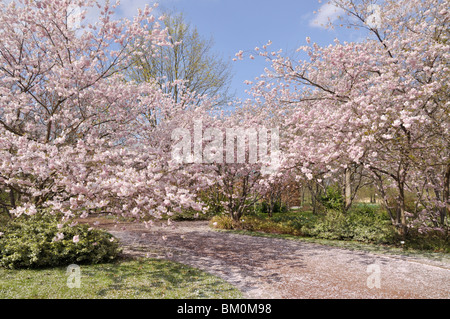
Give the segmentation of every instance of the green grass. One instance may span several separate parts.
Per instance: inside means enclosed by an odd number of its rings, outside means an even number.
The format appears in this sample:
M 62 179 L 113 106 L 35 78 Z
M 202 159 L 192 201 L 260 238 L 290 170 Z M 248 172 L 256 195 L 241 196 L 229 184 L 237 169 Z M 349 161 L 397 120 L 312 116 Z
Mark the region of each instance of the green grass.
M 184 265 L 168 261 L 155 259 L 139 259 L 135 260 L 123 260 L 117 263 L 80 266 L 81 273 L 80 288 L 69 288 L 67 282 L 69 277 L 66 267 L 34 270 L 9 270 L 0 268 L 0 299 L 229 299 L 242 298 L 241 292 L 223 280 L 207 273 Z

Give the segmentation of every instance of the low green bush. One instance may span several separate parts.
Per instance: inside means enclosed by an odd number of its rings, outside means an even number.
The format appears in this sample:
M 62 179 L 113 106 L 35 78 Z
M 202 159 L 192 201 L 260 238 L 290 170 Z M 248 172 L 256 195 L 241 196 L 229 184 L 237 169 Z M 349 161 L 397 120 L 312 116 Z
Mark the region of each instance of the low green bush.
M 279 202 L 281 201 L 276 201 L 273 206 L 272 212 L 273 214 L 286 213 L 290 210 L 289 209 L 286 205 L 286 204 Z M 261 201 L 263 202 L 258 203 L 255 208 L 255 212 L 258 214 L 268 214 L 269 210 L 269 204 L 265 201 Z
M 301 228 L 304 235 L 319 238 L 345 240 L 355 240 L 360 242 L 386 244 L 393 243 L 397 240 L 395 231 L 389 219 L 381 212 L 376 211 L 376 208 L 369 207 L 361 207 L 350 211 L 345 214 L 338 211 L 330 211 L 325 215 L 317 219 L 314 223 L 308 224 Z
M 407 249 L 414 249 L 431 251 L 436 252 L 450 253 L 450 237 L 448 231 L 444 232 L 440 230 L 430 230 L 426 232 L 421 232 L 417 229 L 411 227 L 403 241 L 404 242 L 403 247 Z
M 213 227 L 224 229 L 237 229 L 270 233 L 287 234 L 298 236 L 340 240 L 352 240 L 369 243 L 389 244 L 399 242 L 396 233 L 388 217 L 376 207 L 372 205 L 359 205 L 354 208 L 345 214 L 340 211 L 329 210 L 325 215 L 314 215 L 309 212 L 300 212 L 274 215 L 274 217 L 269 218 L 262 213 L 256 216 L 246 216 L 238 223 L 233 223 L 228 216 L 215 217 L 212 221 L 216 225 Z
M 66 223 L 61 225 L 61 219 L 56 216 L 40 213 L 33 216 L 22 216 L 8 223 L 0 228 L 0 266 L 11 269 L 22 268 L 33 268 L 50 267 L 73 264 L 93 264 L 112 261 L 118 256 L 120 250 L 118 241 L 110 234 L 102 230 L 94 229 L 85 224 L 78 224 L 71 227 Z
M 203 220 L 201 221 L 210 220 L 214 215 L 215 214 L 209 211 L 205 213 L 201 212 L 191 209 L 187 210 L 184 210 L 184 211 L 180 213 L 176 213 L 172 216 L 170 218 L 171 220 L 176 221 L 196 221 Z
M 331 186 L 326 189 L 326 194 L 321 196 L 319 200 L 324 207 L 328 210 L 335 210 L 339 211 L 343 209 L 344 205 L 344 199 L 340 190 L 339 187 L 335 186 Z
M 298 236 L 302 234 L 295 228 L 287 222 L 276 222 L 272 219 L 268 218 L 262 218 L 258 216 L 245 216 L 238 222 L 233 221 L 232 218 L 227 215 L 217 216 L 211 219 L 210 225 L 215 228 L 220 229 L 229 230 L 233 229 L 238 230 L 243 230 L 260 232 L 282 234 L 290 234 Z
M 410 228 L 405 238 L 399 236 L 386 211 L 382 210 L 379 205 L 371 204 L 356 203 L 347 213 L 330 209 L 324 214 L 317 215 L 310 212 L 291 212 L 284 214 L 277 214 L 270 218 L 262 212 L 257 214 L 244 216 L 240 222 L 235 222 L 227 215 L 213 217 L 211 221 L 213 228 L 243 230 L 276 234 L 283 234 L 321 239 L 354 241 L 373 244 L 378 244 L 399 246 L 405 249 L 414 249 L 449 253 L 450 249 L 448 232 L 436 231 L 421 233 L 416 229 Z
M 210 225 L 214 228 L 228 230 L 234 229 L 235 225 L 235 223 L 232 218 L 228 215 L 216 215 L 218 216 L 214 216 L 210 221 Z

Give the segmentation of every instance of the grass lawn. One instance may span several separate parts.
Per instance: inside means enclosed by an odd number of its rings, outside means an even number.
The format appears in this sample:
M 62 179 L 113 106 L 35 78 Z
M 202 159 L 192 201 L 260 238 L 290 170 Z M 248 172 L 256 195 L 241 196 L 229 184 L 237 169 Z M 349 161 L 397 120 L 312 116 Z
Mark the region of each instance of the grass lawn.
M 69 277 L 66 267 L 34 270 L 9 270 L 0 268 L 0 299 L 229 299 L 242 298 L 241 292 L 221 279 L 199 270 L 184 265 L 163 260 L 151 259 L 140 259 L 136 260 L 124 260 L 109 264 L 89 265 L 81 265 L 81 288 L 69 288 L 67 284 Z

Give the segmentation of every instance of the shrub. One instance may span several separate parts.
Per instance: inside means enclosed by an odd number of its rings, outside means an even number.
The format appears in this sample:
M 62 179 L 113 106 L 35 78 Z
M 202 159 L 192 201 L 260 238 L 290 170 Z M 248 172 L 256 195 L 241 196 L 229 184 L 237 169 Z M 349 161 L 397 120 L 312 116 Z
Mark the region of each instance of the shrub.
M 234 225 L 235 223 L 232 218 L 228 215 L 216 215 L 218 216 L 214 216 L 211 220 L 210 223 L 214 228 L 228 230 L 234 229 Z
M 381 210 L 379 205 L 377 204 L 361 203 L 354 203 L 351 207 L 349 211 L 350 214 L 357 214 L 365 216 L 375 217 L 375 216 L 379 215 L 379 217 L 387 219 L 389 218 L 386 213 L 385 211 Z
M 120 251 L 118 241 L 111 235 L 102 230 L 92 229 L 87 225 L 81 224 L 70 227 L 67 223 L 58 228 L 58 224 L 62 221 L 56 216 L 40 214 L 32 216 L 23 216 L 12 221 L 0 229 L 2 235 L 0 238 L 0 266 L 13 269 L 18 268 L 30 268 L 51 267 L 76 263 L 77 264 L 93 264 L 111 261 L 117 257 Z M 57 240 L 57 234 L 63 234 L 64 238 Z M 78 236 L 79 241 L 75 243 L 74 236 Z
M 256 207 L 256 212 L 262 214 L 267 214 L 268 212 L 268 205 L 266 201 L 261 201 L 263 202 L 258 203 Z
M 407 249 L 415 249 L 432 251 L 437 252 L 450 253 L 450 240 L 449 233 L 444 231 L 438 230 L 432 230 L 425 232 L 421 232 L 415 228 L 410 228 L 405 238 L 403 247 Z
M 268 218 L 264 216 L 245 216 L 240 223 L 233 223 L 229 217 L 223 217 L 219 219 L 213 219 L 216 223 L 215 227 L 225 229 L 241 229 L 251 231 L 256 231 L 269 233 L 288 234 L 296 236 L 302 236 L 319 238 L 323 239 L 346 240 L 352 240 L 369 243 L 379 243 L 388 244 L 398 242 L 396 234 L 386 213 L 379 211 L 378 207 L 374 205 L 358 205 L 345 214 L 339 211 L 332 210 L 328 211 L 326 215 L 316 215 L 306 212 L 291 214 L 283 214 Z
M 11 219 L 9 215 L 3 210 L 0 207 L 0 227 L 1 227 L 7 224 Z
M 324 216 L 318 219 L 312 224 L 308 224 L 302 227 L 302 232 L 306 235 L 319 238 L 347 240 L 354 240 L 363 242 L 382 243 L 391 243 L 395 242 L 396 236 L 390 221 L 383 213 L 379 212 L 371 208 L 363 207 L 348 212 L 347 214 L 335 211 L 330 211 Z
M 417 249 L 448 253 L 450 249 L 448 232 L 436 231 L 421 233 L 416 229 L 410 229 L 406 238 L 400 238 L 394 228 L 386 211 L 380 209 L 379 205 L 371 204 L 356 204 L 346 213 L 332 210 L 323 215 L 315 215 L 310 212 L 300 212 L 277 215 L 269 219 L 266 215 L 244 216 L 239 223 L 235 222 L 227 215 L 214 217 L 211 221 L 211 225 L 216 228 L 229 230 L 236 229 L 259 232 L 271 233 L 336 240 L 352 240 L 366 243 L 400 245 L 405 249 Z
M 325 195 L 324 195 L 320 197 L 320 201 L 325 208 L 329 210 L 333 210 L 340 211 L 343 209 L 344 205 L 344 200 L 341 192 L 339 188 L 340 187 L 328 187 Z
M 175 221 L 200 221 L 209 220 L 213 217 L 215 213 L 211 212 L 212 211 L 202 212 L 192 209 L 187 209 L 180 213 L 176 213 L 171 217 L 170 218 Z
M 277 222 L 272 219 L 267 218 L 263 218 L 256 216 L 246 216 L 242 218 L 240 222 L 236 222 L 232 220 L 230 216 L 215 216 L 211 221 L 212 227 L 220 229 L 231 230 L 231 229 L 271 233 L 284 234 L 301 235 L 299 230 L 292 226 L 290 222 Z
M 276 201 L 273 206 L 272 213 L 274 214 L 283 213 L 287 213 L 289 210 L 289 208 L 283 203 L 279 201 Z M 268 201 L 262 201 L 256 205 L 256 213 L 264 214 L 268 214 L 269 208 L 269 204 L 266 202 Z

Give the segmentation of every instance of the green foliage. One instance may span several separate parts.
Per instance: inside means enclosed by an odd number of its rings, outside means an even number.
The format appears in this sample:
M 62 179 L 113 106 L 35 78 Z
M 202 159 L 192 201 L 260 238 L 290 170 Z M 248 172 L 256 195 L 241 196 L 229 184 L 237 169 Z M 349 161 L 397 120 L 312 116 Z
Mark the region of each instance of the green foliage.
M 268 212 L 268 205 L 266 201 L 263 201 L 259 203 L 256 206 L 256 213 L 263 214 L 267 214 Z
M 344 206 L 344 199 L 342 195 L 340 188 L 335 186 L 331 186 L 327 188 L 326 194 L 321 196 L 319 200 L 325 208 L 329 210 L 342 211 L 342 210 Z
M 193 209 L 187 209 L 180 213 L 177 213 L 169 218 L 175 221 L 187 221 L 210 220 L 211 217 L 215 215 L 209 212 L 200 212 Z
M 218 216 L 214 216 L 211 220 L 210 223 L 214 228 L 228 230 L 234 229 L 235 223 L 232 218 L 228 215 L 216 215 Z
M 303 226 L 302 231 L 305 235 L 318 238 L 344 240 L 354 240 L 369 243 L 380 243 L 387 244 L 396 242 L 396 235 L 389 219 L 385 213 L 378 210 L 377 206 L 373 205 L 361 205 L 356 205 L 349 211 L 345 214 L 339 211 L 332 210 L 327 212 L 327 214 L 317 219 L 315 223 Z
M 0 227 L 4 226 L 5 225 L 10 222 L 11 218 L 10 217 L 4 210 L 0 208 Z
M 88 225 L 80 224 L 71 227 L 66 223 L 60 229 L 57 224 L 62 223 L 58 217 L 46 214 L 37 214 L 33 216 L 23 216 L 12 221 L 5 226 L 1 227 L 0 230 L 3 234 L 0 238 L 0 266 L 12 269 L 19 268 L 31 268 L 50 267 L 62 265 L 77 264 L 93 264 L 111 261 L 115 259 L 120 251 L 118 241 L 111 235 L 102 230 L 90 229 Z M 58 233 L 64 234 L 64 238 L 60 240 L 55 240 Z M 77 243 L 73 241 L 74 236 L 78 236 L 79 240 Z
M 271 218 L 262 212 L 242 218 L 239 223 L 233 222 L 229 216 L 219 216 L 212 218 L 211 223 L 216 228 L 230 230 L 242 230 L 272 234 L 280 234 L 314 238 L 319 239 L 352 241 L 373 244 L 379 244 L 396 246 L 408 249 L 450 253 L 449 238 L 448 234 L 437 230 L 433 232 L 421 233 L 415 229 L 410 229 L 406 238 L 400 238 L 392 224 L 387 213 L 376 204 L 356 204 L 346 213 L 330 209 L 325 215 L 316 215 L 309 212 L 298 211 L 275 215 Z
M 248 215 L 244 217 L 238 222 L 233 221 L 230 216 L 217 216 L 212 219 L 210 224 L 215 228 L 229 230 L 233 229 L 253 231 L 269 233 L 301 235 L 299 229 L 295 227 L 295 223 L 303 217 L 284 215 L 280 215 L 269 219 L 266 214 L 261 213 L 258 215 Z
M 279 201 L 278 201 L 274 203 L 274 204 L 272 213 L 276 214 L 281 213 L 287 213 L 289 209 L 288 208 L 287 206 Z M 256 205 L 256 213 L 264 214 L 268 214 L 269 210 L 269 205 L 266 200 L 261 202 Z
M 414 228 L 410 228 L 404 240 L 403 248 L 408 249 L 414 249 L 431 251 L 436 252 L 450 253 L 450 238 L 448 232 L 444 232 L 440 230 L 432 230 L 425 232 L 419 232 L 419 230 Z
M 384 211 L 380 209 L 380 205 L 376 204 L 362 203 L 354 203 L 349 211 L 349 213 L 354 214 L 359 214 L 365 216 L 369 216 L 373 217 L 378 216 L 381 218 L 388 220 L 389 218 L 385 211 Z
M 9 201 L 9 194 L 4 191 L 3 192 L 0 188 L 0 202 L 8 203 Z
M 0 227 L 10 221 L 10 217 L 5 208 L 2 207 L 2 205 L 0 205 Z M 0 203 L 4 203 L 9 204 L 9 194 L 5 192 L 0 189 Z
M 281 234 L 288 234 L 298 236 L 340 240 L 352 240 L 369 243 L 384 243 L 388 244 L 397 242 L 396 234 L 386 214 L 373 205 L 356 205 L 346 214 L 339 211 L 331 210 L 326 214 L 321 216 L 315 215 L 309 212 L 298 212 L 276 215 L 272 219 L 261 213 L 255 216 L 246 216 L 239 224 L 230 224 L 221 219 L 213 219 L 217 223 L 215 227 L 225 229 L 240 229 L 252 231 Z

